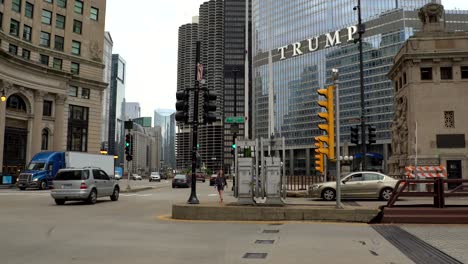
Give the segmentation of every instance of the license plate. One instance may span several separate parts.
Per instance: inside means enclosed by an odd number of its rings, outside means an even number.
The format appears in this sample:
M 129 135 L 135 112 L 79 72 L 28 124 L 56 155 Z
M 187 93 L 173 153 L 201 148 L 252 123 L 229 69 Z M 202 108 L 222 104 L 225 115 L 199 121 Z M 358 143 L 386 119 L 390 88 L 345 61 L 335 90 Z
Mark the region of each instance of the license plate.
M 63 186 L 62 184 L 62 189 L 71 189 L 72 185 L 73 184 L 64 184 Z

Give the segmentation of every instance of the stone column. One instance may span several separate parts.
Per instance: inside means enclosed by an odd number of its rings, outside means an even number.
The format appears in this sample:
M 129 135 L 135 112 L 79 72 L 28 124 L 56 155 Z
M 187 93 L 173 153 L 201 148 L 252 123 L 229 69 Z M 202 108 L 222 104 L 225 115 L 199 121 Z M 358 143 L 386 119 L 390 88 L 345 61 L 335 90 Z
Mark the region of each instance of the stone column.
M 290 165 L 289 163 L 290 169 L 290 175 L 294 175 L 294 149 L 290 149 L 289 151 L 290 157 L 289 156 Z
M 32 128 L 30 130 L 31 135 L 32 133 L 31 155 L 35 155 L 37 153 L 41 151 L 42 126 L 43 108 L 45 92 L 40 91 L 36 91 L 34 94 L 34 115 Z
M 5 132 L 5 128 L 6 116 L 5 118 L 6 112 L 6 102 L 1 102 L 0 100 L 0 171 L 4 170 L 3 169 L 3 162 L 4 146 Z
M 306 158 L 306 175 L 311 175 L 311 169 L 310 165 L 312 160 L 311 161 L 310 152 L 310 148 L 306 148 L 305 150 Z
M 54 138 L 53 142 L 54 142 L 53 150 L 56 151 L 64 151 L 66 150 L 65 119 L 66 118 L 65 111 L 65 107 L 66 95 L 61 94 L 57 94 L 56 96 L 55 105 L 55 115 L 54 134 Z

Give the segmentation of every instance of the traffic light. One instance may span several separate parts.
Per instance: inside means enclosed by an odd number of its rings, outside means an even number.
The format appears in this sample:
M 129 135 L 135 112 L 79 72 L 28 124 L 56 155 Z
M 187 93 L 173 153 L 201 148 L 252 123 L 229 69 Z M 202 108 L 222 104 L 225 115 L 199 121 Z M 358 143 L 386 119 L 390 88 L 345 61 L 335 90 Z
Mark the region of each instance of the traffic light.
M 353 126 L 355 127 L 351 127 L 351 143 L 358 145 L 359 143 L 359 127 L 357 126 Z
M 316 154 L 315 155 L 315 169 L 321 173 L 325 172 L 324 171 L 324 158 L 322 153 L 320 152 L 323 147 L 323 142 L 319 141 L 315 143 L 316 148 L 315 149 Z
M 125 139 L 125 151 L 126 159 L 127 161 L 131 161 L 132 160 L 131 149 L 131 140 L 132 136 L 130 134 L 126 134 Z
M 231 146 L 231 154 L 234 155 L 235 155 L 236 143 L 235 145 L 235 140 L 234 138 Z
M 183 122 L 187 125 L 189 118 L 188 109 L 189 111 L 189 93 L 186 91 L 178 91 L 180 92 L 176 92 L 176 100 L 177 98 L 176 105 L 176 109 L 177 111 L 175 115 L 175 120 L 179 122 Z
M 333 92 L 334 86 L 330 86 L 326 89 L 320 89 L 316 92 L 322 96 L 326 97 L 326 101 L 317 101 L 318 105 L 325 108 L 327 110 L 324 112 L 319 112 L 319 117 L 324 119 L 328 122 L 325 124 L 319 124 L 318 126 L 320 129 L 325 131 L 327 135 L 316 137 L 315 139 L 328 144 L 326 149 L 323 145 L 321 154 L 326 154 L 329 159 L 335 159 L 335 153 L 334 146 L 335 148 L 334 129 L 334 99 Z
M 216 103 L 217 95 L 212 92 L 205 90 L 204 93 L 204 104 L 203 108 L 204 110 L 203 119 L 203 123 L 206 124 L 210 124 L 214 122 L 216 122 L 217 119 L 214 113 L 215 112 L 217 108 Z
M 372 144 L 376 143 L 376 128 L 370 125 L 366 128 L 368 128 L 368 143 L 369 145 Z
M 130 157 L 133 158 L 134 150 L 134 142 L 133 138 L 134 139 L 133 135 L 130 135 Z

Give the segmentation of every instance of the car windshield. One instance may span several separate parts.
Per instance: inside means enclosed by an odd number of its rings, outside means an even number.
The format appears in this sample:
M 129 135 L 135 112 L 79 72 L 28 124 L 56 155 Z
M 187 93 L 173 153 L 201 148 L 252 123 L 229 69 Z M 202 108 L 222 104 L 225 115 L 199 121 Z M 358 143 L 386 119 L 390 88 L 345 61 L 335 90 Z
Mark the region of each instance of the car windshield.
M 179 175 L 181 174 L 177 175 L 173 178 L 178 179 L 184 179 L 187 177 L 184 175 Z
M 157 172 L 152 172 L 151 175 L 159 175 L 159 173 Z
M 28 167 L 28 170 L 45 170 L 45 166 L 46 164 L 42 162 L 37 162 L 39 163 L 30 163 Z
M 55 180 L 84 180 L 85 178 L 81 170 L 70 170 L 66 171 L 62 171 L 57 174 L 54 179 Z

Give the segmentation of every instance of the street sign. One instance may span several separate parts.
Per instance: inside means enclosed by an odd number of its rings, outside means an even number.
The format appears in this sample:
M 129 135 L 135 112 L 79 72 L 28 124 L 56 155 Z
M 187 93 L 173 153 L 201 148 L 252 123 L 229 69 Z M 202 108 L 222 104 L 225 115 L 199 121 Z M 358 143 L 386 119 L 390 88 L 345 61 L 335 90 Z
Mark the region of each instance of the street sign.
M 243 123 L 245 122 L 245 118 L 243 117 L 240 116 L 236 117 L 226 117 L 225 119 L 225 123 Z

